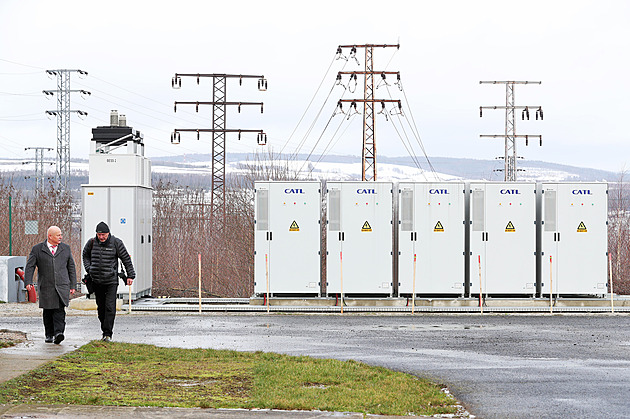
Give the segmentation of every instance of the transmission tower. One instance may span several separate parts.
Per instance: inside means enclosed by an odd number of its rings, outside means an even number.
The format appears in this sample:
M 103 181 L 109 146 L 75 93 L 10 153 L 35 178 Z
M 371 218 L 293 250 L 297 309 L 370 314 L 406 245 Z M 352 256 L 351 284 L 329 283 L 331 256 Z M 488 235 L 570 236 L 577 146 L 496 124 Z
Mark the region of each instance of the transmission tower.
M 194 128 L 190 129 L 175 129 L 171 137 L 171 143 L 180 144 L 180 132 L 196 132 L 199 141 L 201 132 L 212 132 L 212 190 L 210 208 L 210 219 L 211 225 L 219 219 L 224 225 L 226 212 L 225 205 L 225 197 L 226 133 L 236 132 L 240 141 L 241 133 L 254 132 L 258 134 L 257 140 L 260 145 L 266 145 L 266 134 L 261 130 L 239 129 L 226 129 L 227 106 L 237 106 L 239 114 L 243 105 L 258 105 L 263 113 L 263 102 L 226 102 L 227 78 L 238 78 L 241 86 L 243 79 L 258 78 L 258 89 L 264 91 L 267 87 L 267 82 L 264 76 L 248 75 L 214 74 L 176 74 L 172 80 L 172 88 L 181 88 L 181 77 L 196 77 L 198 85 L 201 78 L 211 78 L 213 87 L 213 100 L 208 102 L 189 102 L 176 101 L 173 107 L 176 113 L 178 104 L 189 105 L 194 105 L 197 113 L 200 105 L 212 105 L 212 120 L 213 124 L 211 129 Z
M 346 102 L 350 102 L 350 110 L 354 109 L 356 112 L 356 103 L 363 103 L 363 137 L 362 160 L 362 181 L 377 181 L 376 158 L 376 143 L 374 103 L 381 103 L 384 112 L 385 107 L 385 103 L 394 102 L 398 103 L 398 108 L 403 109 L 400 100 L 376 99 L 374 97 L 375 84 L 374 75 L 379 73 L 384 81 L 387 74 L 396 74 L 399 82 L 400 76 L 399 72 L 373 71 L 373 56 L 375 48 L 385 48 L 394 47 L 399 49 L 400 45 L 374 44 L 367 44 L 363 45 L 339 45 L 336 53 L 341 57 L 343 49 L 350 49 L 350 58 L 356 59 L 357 48 L 361 48 L 365 49 L 365 58 L 364 71 L 348 72 L 339 72 L 337 78 L 339 82 L 344 74 L 350 74 L 350 79 L 356 81 L 358 75 L 364 75 L 364 95 L 363 99 L 343 99 L 338 101 L 338 105 L 342 110 L 342 103 Z
M 36 191 L 40 193 L 43 191 L 45 183 L 44 166 L 44 152 L 53 150 L 52 148 L 42 147 L 26 147 L 25 151 L 31 150 L 35 150 L 35 160 L 23 162 L 23 164 L 29 164 L 34 163 L 35 165 Z M 55 164 L 52 162 L 46 162 L 46 164 Z
M 516 106 L 514 89 L 516 84 L 541 84 L 541 81 L 480 81 L 480 84 L 505 84 L 506 88 L 506 106 L 480 106 L 480 118 L 484 109 L 505 109 L 505 135 L 480 135 L 480 137 L 493 138 L 505 138 L 504 169 L 498 169 L 504 171 L 504 177 L 505 181 L 516 181 L 517 175 L 517 159 L 519 158 L 516 148 L 516 138 L 524 138 L 527 146 L 530 138 L 537 138 L 542 146 L 542 135 L 516 135 L 516 110 L 522 110 L 522 120 L 530 118 L 530 109 L 535 110 L 536 120 L 543 119 L 543 111 L 541 106 Z
M 92 94 L 85 90 L 70 90 L 70 79 L 71 73 L 77 73 L 81 76 L 87 76 L 87 72 L 80 70 L 61 69 L 63 70 L 45 70 L 48 75 L 57 77 L 57 90 L 42 90 L 47 97 L 57 94 L 57 109 L 45 111 L 47 115 L 56 116 L 57 124 L 57 145 L 56 168 L 56 188 L 65 190 L 67 189 L 70 175 L 70 113 L 76 113 L 81 117 L 87 116 L 87 112 L 80 110 L 72 110 L 70 107 L 70 94 L 78 92 L 85 96 Z

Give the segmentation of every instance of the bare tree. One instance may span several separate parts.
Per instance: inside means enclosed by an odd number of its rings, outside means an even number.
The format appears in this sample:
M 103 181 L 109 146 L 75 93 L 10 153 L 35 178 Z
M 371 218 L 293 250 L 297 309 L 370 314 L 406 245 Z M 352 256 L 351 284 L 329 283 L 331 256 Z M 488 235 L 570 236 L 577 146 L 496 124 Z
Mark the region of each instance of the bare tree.
M 620 294 L 630 294 L 630 192 L 625 182 L 626 172 L 624 169 L 619 175 L 618 182 L 610 186 L 609 193 L 609 215 L 608 238 L 608 250 L 612 258 L 613 288 L 614 292 Z

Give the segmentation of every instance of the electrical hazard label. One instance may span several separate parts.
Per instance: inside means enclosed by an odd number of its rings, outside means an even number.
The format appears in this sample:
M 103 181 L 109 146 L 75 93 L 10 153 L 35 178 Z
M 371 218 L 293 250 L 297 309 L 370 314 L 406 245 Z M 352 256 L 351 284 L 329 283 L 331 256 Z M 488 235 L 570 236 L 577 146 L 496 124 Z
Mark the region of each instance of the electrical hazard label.
M 583 221 L 582 221 L 577 228 L 577 232 L 587 232 L 587 229 Z
M 365 222 L 362 227 L 361 231 L 364 232 L 371 232 L 372 230 L 372 229 L 368 221 L 365 221 Z
M 435 226 L 434 228 L 434 232 L 444 232 L 444 228 L 440 221 L 438 221 Z
M 509 221 L 505 229 L 505 232 L 514 232 L 516 231 L 514 226 L 512 222 L 510 221 Z
M 296 221 L 294 220 L 290 226 L 289 231 L 299 231 L 299 227 Z

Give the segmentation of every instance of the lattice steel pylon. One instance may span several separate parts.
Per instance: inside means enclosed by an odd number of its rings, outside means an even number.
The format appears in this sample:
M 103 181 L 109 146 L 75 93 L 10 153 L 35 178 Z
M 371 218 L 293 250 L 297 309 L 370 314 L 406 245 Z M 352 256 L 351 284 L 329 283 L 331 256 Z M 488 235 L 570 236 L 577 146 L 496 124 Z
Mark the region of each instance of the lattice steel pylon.
M 80 116 L 87 116 L 87 112 L 80 110 L 70 110 L 70 94 L 77 92 L 83 95 L 90 95 L 90 92 L 83 90 L 70 90 L 70 76 L 73 72 L 85 76 L 89 73 L 82 70 L 61 69 L 59 70 L 45 70 L 48 75 L 57 77 L 57 90 L 43 90 L 44 95 L 51 96 L 57 94 L 57 109 L 45 111 L 47 115 L 56 116 L 57 122 L 57 145 L 56 168 L 56 188 L 65 190 L 67 189 L 70 175 L 70 113 L 76 113 Z
M 52 148 L 44 147 L 26 147 L 25 151 L 31 150 L 35 150 L 35 160 L 31 161 L 23 162 L 23 164 L 27 164 L 34 163 L 35 165 L 36 191 L 39 193 L 43 192 L 44 186 L 45 185 L 44 181 L 45 177 L 44 172 L 44 152 L 53 150 Z M 51 161 L 49 164 L 53 164 Z
M 480 118 L 483 113 L 483 109 L 505 109 L 505 135 L 480 135 L 480 137 L 493 138 L 505 138 L 504 170 L 504 180 L 512 182 L 517 180 L 517 162 L 518 156 L 516 146 L 516 138 L 525 138 L 526 145 L 528 145 L 529 138 L 538 138 L 542 147 L 542 135 L 516 135 L 516 121 L 515 112 L 518 108 L 522 110 L 522 119 L 529 118 L 529 109 L 535 109 L 536 115 L 536 119 L 543 119 L 543 114 L 542 107 L 538 105 L 534 106 L 516 106 L 514 88 L 515 84 L 541 84 L 541 81 L 480 81 L 480 84 L 505 84 L 506 88 L 506 106 L 480 106 Z
M 400 48 L 399 44 L 394 45 L 382 44 L 366 44 L 362 45 L 339 45 L 336 53 L 341 54 L 343 48 L 350 48 L 350 56 L 356 55 L 357 48 L 365 48 L 365 60 L 364 71 L 360 72 L 338 72 L 338 81 L 342 74 L 350 74 L 352 78 L 359 74 L 364 75 L 364 95 L 363 99 L 344 99 L 339 101 L 339 105 L 345 102 L 349 102 L 356 107 L 356 103 L 362 102 L 364 106 L 363 119 L 363 136 L 362 159 L 362 181 L 377 181 L 376 156 L 376 145 L 375 124 L 374 103 L 379 102 L 383 104 L 387 102 L 398 102 L 400 108 L 400 101 L 394 100 L 374 99 L 374 74 L 399 74 L 396 72 L 373 71 L 373 58 L 374 48 L 384 48 L 393 47 Z
M 197 113 L 200 105 L 212 105 L 212 129 L 175 129 L 171 137 L 171 142 L 178 145 L 180 141 L 180 132 L 196 132 L 198 140 L 201 132 L 212 132 L 212 190 L 210 208 L 211 208 L 210 221 L 213 227 L 219 220 L 224 225 L 226 216 L 225 199 L 226 194 L 225 179 L 226 155 L 226 134 L 230 132 L 237 132 L 240 138 L 242 132 L 254 132 L 258 134 L 258 144 L 266 145 L 266 135 L 263 130 L 239 129 L 226 129 L 227 106 L 238 106 L 239 114 L 242 105 L 259 105 L 263 113 L 263 102 L 226 102 L 227 90 L 227 78 L 239 78 L 241 84 L 243 79 L 258 78 L 258 90 L 266 90 L 267 82 L 264 76 L 250 75 L 215 74 L 175 74 L 172 80 L 172 88 L 181 88 L 181 77 L 196 77 L 198 85 L 201 78 L 212 78 L 213 92 L 213 101 L 207 102 L 176 101 L 174 107 L 175 112 L 178 104 L 195 105 Z

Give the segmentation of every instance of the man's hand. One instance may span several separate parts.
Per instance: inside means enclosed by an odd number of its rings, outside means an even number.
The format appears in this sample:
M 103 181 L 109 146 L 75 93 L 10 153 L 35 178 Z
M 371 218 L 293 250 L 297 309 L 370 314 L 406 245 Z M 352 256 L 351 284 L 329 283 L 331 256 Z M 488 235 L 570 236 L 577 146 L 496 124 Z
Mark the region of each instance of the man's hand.
M 127 278 L 127 285 L 130 286 L 131 286 L 133 282 L 133 278 Z
M 70 289 L 70 294 L 73 295 L 74 295 L 74 294 L 76 290 L 74 289 Z
M 29 292 L 30 291 L 33 289 L 33 285 L 32 284 L 28 284 L 27 286 L 26 284 L 26 288 Z

